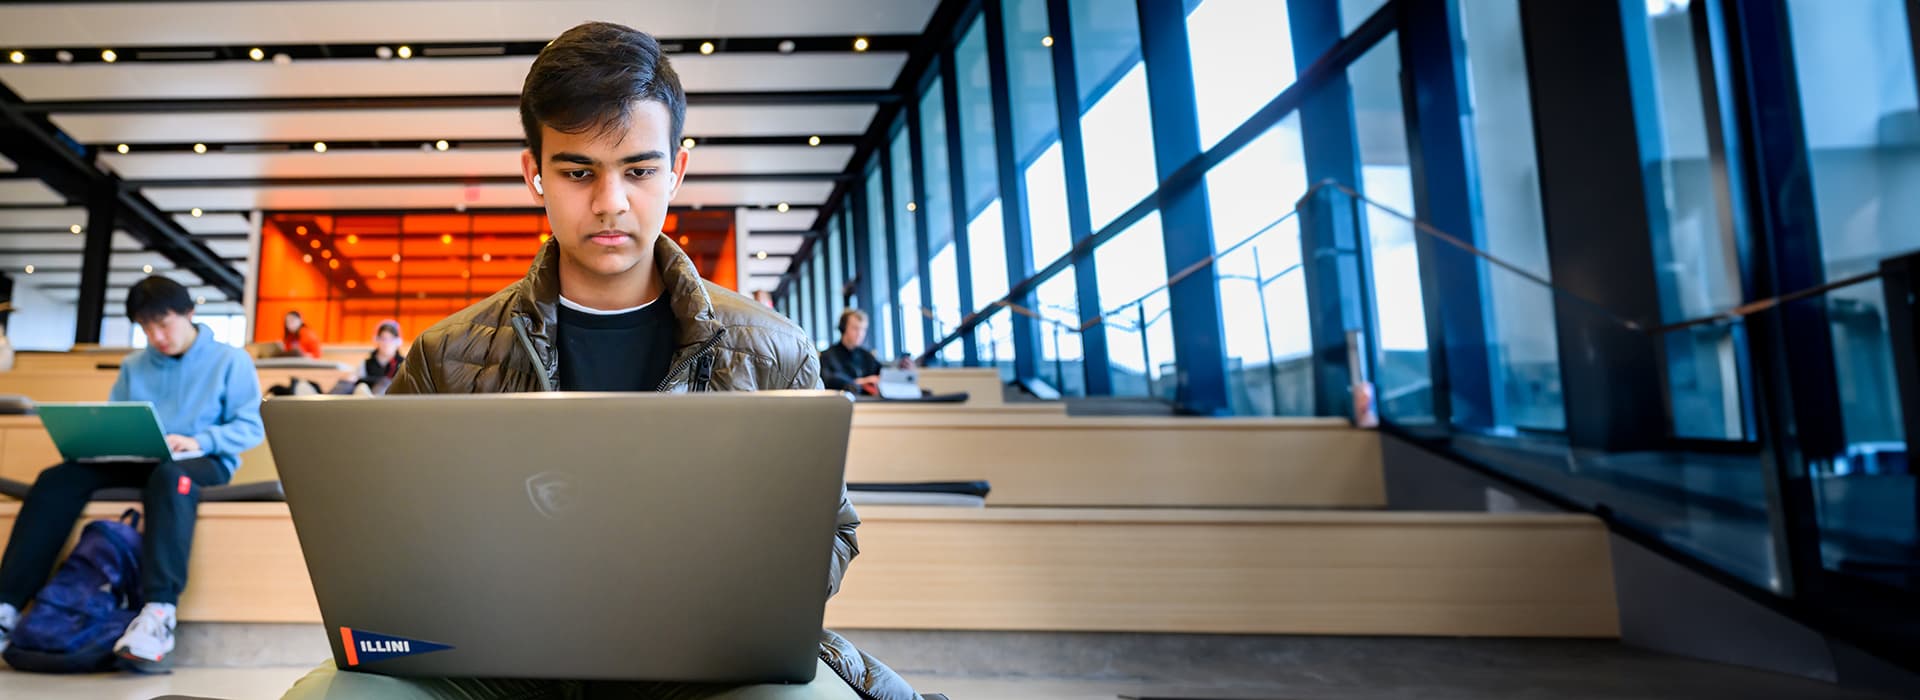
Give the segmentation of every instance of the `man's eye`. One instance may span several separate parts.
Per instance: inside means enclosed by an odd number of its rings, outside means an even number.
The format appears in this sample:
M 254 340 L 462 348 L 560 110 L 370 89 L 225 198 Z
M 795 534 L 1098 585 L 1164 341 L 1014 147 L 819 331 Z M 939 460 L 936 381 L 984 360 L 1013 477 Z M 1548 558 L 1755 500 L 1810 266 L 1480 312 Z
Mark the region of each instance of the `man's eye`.
M 628 171 L 629 176 L 636 178 L 643 179 L 651 177 L 657 172 L 657 169 L 651 168 L 635 168 Z
M 570 180 L 577 181 L 586 179 L 592 175 L 591 170 L 571 170 L 563 172 L 563 176 Z

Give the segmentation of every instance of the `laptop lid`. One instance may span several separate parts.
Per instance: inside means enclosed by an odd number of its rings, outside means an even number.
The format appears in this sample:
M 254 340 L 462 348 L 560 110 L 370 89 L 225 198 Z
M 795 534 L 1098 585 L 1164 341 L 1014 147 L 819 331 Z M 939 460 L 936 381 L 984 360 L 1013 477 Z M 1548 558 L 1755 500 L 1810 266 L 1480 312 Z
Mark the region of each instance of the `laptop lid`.
M 696 681 L 735 683 L 805 682 L 814 675 L 852 407 L 839 392 L 770 392 L 755 394 L 571 394 L 385 397 L 282 397 L 263 403 L 262 414 L 337 663 L 343 669 L 394 675 Z
M 70 461 L 156 461 L 199 457 L 202 453 L 171 453 L 167 445 L 164 430 L 150 402 L 97 402 L 93 403 L 39 403 L 36 409 L 43 425 L 64 459 Z
M 916 399 L 921 397 L 922 393 L 918 381 L 918 370 L 891 368 L 882 368 L 879 375 L 879 393 L 883 398 L 892 399 Z

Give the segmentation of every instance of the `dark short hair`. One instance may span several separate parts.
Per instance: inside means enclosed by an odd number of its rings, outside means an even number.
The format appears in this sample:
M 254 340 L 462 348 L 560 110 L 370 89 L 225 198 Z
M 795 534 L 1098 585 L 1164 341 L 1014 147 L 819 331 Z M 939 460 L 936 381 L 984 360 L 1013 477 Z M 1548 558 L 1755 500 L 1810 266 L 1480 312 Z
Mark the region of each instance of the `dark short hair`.
M 194 310 L 195 304 L 188 289 L 171 278 L 156 275 L 147 277 L 131 287 L 126 298 L 126 316 L 135 323 L 143 323 L 160 320 L 169 313 L 186 314 Z
M 574 135 L 596 129 L 606 133 L 629 127 L 635 100 L 657 101 L 666 107 L 671 119 L 671 144 L 680 142 L 687 100 L 678 77 L 656 39 L 649 34 L 615 23 L 589 22 L 573 27 L 549 43 L 533 62 L 523 85 L 519 108 L 524 134 L 537 163 L 543 162 L 541 125 Z
M 387 320 L 379 323 L 376 328 L 376 337 L 384 332 L 389 332 L 397 338 L 401 335 L 400 325 L 395 321 L 391 320 Z

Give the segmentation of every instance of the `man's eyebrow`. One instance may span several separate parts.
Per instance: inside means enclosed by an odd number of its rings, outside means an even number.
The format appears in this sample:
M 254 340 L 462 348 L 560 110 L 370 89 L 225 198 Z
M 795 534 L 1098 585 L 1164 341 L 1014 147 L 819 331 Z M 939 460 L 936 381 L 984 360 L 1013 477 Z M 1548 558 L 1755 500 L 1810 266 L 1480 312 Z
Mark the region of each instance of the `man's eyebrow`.
M 570 163 L 589 166 L 597 164 L 595 160 L 585 155 L 569 152 L 559 152 L 554 154 L 550 158 L 551 161 Z
M 666 158 L 665 153 L 658 151 L 650 151 L 628 156 L 622 159 L 621 163 L 629 164 L 655 160 L 660 160 Z

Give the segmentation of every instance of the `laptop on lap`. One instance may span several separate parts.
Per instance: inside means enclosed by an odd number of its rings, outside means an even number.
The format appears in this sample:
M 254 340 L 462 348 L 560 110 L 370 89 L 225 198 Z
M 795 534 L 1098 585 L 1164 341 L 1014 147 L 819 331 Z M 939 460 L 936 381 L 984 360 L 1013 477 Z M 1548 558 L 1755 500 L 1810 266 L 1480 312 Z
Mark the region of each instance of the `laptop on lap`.
M 807 682 L 814 676 L 852 407 L 840 392 L 765 392 L 754 394 L 567 394 L 386 397 L 282 397 L 263 403 L 262 414 L 336 661 L 341 669 L 401 676 L 662 680 L 741 684 Z
M 193 459 L 204 455 L 203 451 L 171 452 L 166 442 L 164 430 L 150 402 L 98 402 L 94 403 L 46 403 L 37 405 L 36 412 L 63 459 L 78 462 L 152 462 Z

